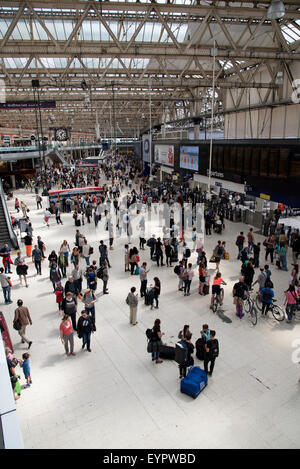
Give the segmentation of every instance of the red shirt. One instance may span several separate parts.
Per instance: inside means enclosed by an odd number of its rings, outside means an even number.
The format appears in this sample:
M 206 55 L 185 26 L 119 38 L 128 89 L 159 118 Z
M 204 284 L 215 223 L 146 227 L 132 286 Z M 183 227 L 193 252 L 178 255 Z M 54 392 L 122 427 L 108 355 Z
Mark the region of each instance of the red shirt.
M 66 322 L 63 321 L 60 326 L 60 331 L 62 331 L 63 335 L 68 335 L 73 332 L 72 324 L 71 324 L 70 320 Z

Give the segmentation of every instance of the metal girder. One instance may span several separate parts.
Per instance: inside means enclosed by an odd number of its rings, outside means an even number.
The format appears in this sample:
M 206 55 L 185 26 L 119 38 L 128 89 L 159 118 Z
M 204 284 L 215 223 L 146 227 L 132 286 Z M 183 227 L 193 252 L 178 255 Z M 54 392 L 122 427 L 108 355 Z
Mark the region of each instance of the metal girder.
M 28 57 L 33 53 L 39 57 L 65 57 L 71 55 L 79 56 L 87 58 L 112 57 L 112 56 L 124 58 L 155 58 L 160 55 L 166 59 L 186 59 L 191 56 L 201 59 L 212 58 L 211 46 L 206 45 L 196 46 L 192 46 L 187 50 L 180 50 L 170 43 L 166 44 L 162 43 L 137 43 L 126 50 L 126 42 L 122 43 L 122 50 L 111 42 L 101 42 L 100 44 L 96 41 L 79 41 L 75 44 L 71 43 L 66 52 L 62 52 L 66 41 L 58 41 L 59 49 L 53 45 L 52 41 L 8 40 L 0 51 L 0 57 Z M 246 59 L 259 60 L 263 59 L 270 60 L 300 60 L 300 52 L 284 52 L 274 48 L 255 47 L 250 50 L 235 49 L 235 50 L 225 47 L 218 47 L 216 53 L 216 59 L 224 59 L 233 58 L 238 60 Z

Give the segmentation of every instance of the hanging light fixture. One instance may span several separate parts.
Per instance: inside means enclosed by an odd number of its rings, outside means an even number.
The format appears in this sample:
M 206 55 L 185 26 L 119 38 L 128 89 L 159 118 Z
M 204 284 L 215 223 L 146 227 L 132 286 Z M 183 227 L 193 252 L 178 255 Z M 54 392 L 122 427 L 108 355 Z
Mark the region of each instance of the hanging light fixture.
M 280 0 L 272 0 L 272 1 L 268 9 L 267 14 L 268 19 L 272 19 L 274 20 L 283 18 L 285 15 L 285 8 L 284 3 Z

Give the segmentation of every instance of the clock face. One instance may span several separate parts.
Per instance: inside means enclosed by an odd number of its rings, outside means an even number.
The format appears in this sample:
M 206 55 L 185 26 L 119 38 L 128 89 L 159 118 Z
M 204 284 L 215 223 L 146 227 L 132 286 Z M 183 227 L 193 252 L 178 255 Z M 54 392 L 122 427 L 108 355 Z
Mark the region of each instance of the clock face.
M 57 129 L 56 130 L 56 140 L 59 141 L 66 141 L 68 137 L 68 133 L 66 129 L 64 128 L 59 128 Z
M 147 154 L 149 151 L 149 145 L 150 147 L 149 142 L 149 140 L 147 139 L 145 139 L 144 144 L 144 149 Z

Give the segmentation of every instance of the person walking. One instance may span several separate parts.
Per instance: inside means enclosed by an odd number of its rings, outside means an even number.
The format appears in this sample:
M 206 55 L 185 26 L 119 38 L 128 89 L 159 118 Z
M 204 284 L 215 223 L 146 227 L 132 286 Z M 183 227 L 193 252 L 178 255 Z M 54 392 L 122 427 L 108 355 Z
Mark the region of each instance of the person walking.
M 96 299 L 95 295 L 91 289 L 87 289 L 84 294 L 82 300 L 85 306 L 85 310 L 88 315 L 91 315 L 92 318 L 94 323 L 95 323 L 95 307 Z
M 159 304 L 158 300 L 161 290 L 161 285 L 160 281 L 158 277 L 154 277 L 154 285 L 152 288 L 152 294 L 150 298 L 150 301 L 151 309 L 153 309 L 153 303 L 155 299 L 156 304 L 155 308 L 158 309 L 159 306 L 157 305 Z
M 161 241 L 161 238 L 159 237 L 156 242 L 155 245 L 155 250 L 157 265 L 159 268 L 159 260 L 161 260 L 161 266 L 162 266 L 166 265 L 163 262 L 163 254 L 162 247 L 163 245 Z
M 260 248 L 261 244 L 259 241 L 257 244 L 253 244 L 254 263 L 254 268 L 258 268 L 259 266 L 259 262 Z
M 285 300 L 284 304 L 286 307 L 286 313 L 288 317 L 287 321 L 285 322 L 290 323 L 292 320 L 294 315 L 297 308 L 297 296 L 296 289 L 294 285 L 289 285 L 288 289 L 285 293 Z
M 281 265 L 281 269 L 285 271 L 288 271 L 287 265 L 287 261 L 288 243 L 286 242 L 285 241 L 281 247 L 280 246 L 279 256 Z
M 239 260 L 241 255 L 241 251 L 243 250 L 245 238 L 243 232 L 239 232 L 241 233 L 237 236 L 236 243 L 237 248 L 238 246 L 238 253 L 237 260 Z
M 254 243 L 254 239 L 253 228 L 250 228 L 248 234 L 247 233 L 248 244 L 248 248 L 249 254 L 251 254 L 253 250 Z
M 25 262 L 25 258 L 21 256 L 21 251 L 18 251 L 17 253 L 17 257 L 14 262 L 14 264 L 16 267 L 16 272 L 19 277 L 20 281 L 20 285 L 22 285 L 22 276 L 24 279 L 26 287 L 28 287 L 27 279 L 27 275 L 28 267 Z
M 108 251 L 107 247 L 104 243 L 102 239 L 100 242 L 99 248 L 100 256 L 100 261 L 99 263 L 101 267 L 104 263 L 104 261 L 106 261 L 110 269 L 111 266 L 108 257 Z
M 73 268 L 72 275 L 73 279 L 75 288 L 75 292 L 77 296 L 81 294 L 82 288 L 83 275 L 82 270 L 79 266 L 80 265 L 76 264 L 74 270 Z
M 78 320 L 77 325 L 77 329 L 78 337 L 83 339 L 82 340 L 82 349 L 84 349 L 86 345 L 87 347 L 88 352 L 91 352 L 90 343 L 91 333 L 96 331 L 96 329 L 95 325 L 91 316 L 88 316 L 85 310 L 84 310 L 82 311 L 81 312 L 81 316 Z
M 88 243 L 86 239 L 85 237 L 84 242 L 82 249 L 82 254 L 85 260 L 87 268 L 88 267 L 90 266 L 90 257 L 91 247 Z
M 272 303 L 274 297 L 273 284 L 270 280 L 266 280 L 266 282 L 264 288 L 260 291 L 262 304 L 262 316 L 266 316 Z
M 15 200 L 15 209 L 17 212 L 18 214 L 20 210 L 20 203 L 17 197 Z
M 215 360 L 219 355 L 219 343 L 217 339 L 215 337 L 216 333 L 214 330 L 210 330 L 210 339 L 206 342 L 205 346 L 204 367 L 205 372 L 210 376 L 212 376 L 215 364 Z M 208 365 L 210 362 L 210 369 L 208 372 Z
M 40 249 L 39 249 L 37 244 L 36 246 L 35 244 L 34 249 L 32 252 L 32 260 L 35 265 L 36 271 L 37 271 L 37 275 L 42 275 L 41 269 L 42 253 Z
M 72 326 L 75 331 L 76 331 L 76 317 L 77 307 L 75 299 L 75 296 L 71 293 L 73 292 L 68 291 L 65 297 L 62 302 L 62 310 L 64 314 L 70 317 L 72 321 Z
M 143 262 L 142 267 L 141 265 L 139 273 L 140 277 L 141 285 L 140 290 L 140 294 L 141 298 L 145 296 L 146 295 L 147 285 L 147 275 L 149 271 L 149 268 L 147 271 L 147 263 L 145 262 Z
M 47 226 L 49 227 L 49 220 L 51 216 L 51 213 L 47 208 L 44 213 L 44 220 Z
M 17 321 L 21 324 L 21 328 L 18 331 L 19 334 L 21 338 L 21 342 L 24 343 L 26 342 L 28 345 L 28 350 L 31 346 L 33 341 L 29 341 L 26 337 L 26 328 L 29 324 L 32 325 L 32 320 L 29 311 L 27 307 L 23 306 L 23 302 L 20 298 L 17 302 L 18 307 L 15 311 L 15 313 L 13 322 L 16 323 Z
M 12 303 L 11 298 L 11 286 L 10 277 L 8 277 L 5 273 L 4 275 L 4 270 L 1 266 L 0 271 L 0 282 L 2 287 L 4 298 L 5 304 L 10 304 Z
M 130 315 L 129 320 L 130 324 L 135 325 L 137 324 L 136 318 L 137 314 L 138 300 L 138 294 L 135 294 L 136 290 L 136 288 L 134 287 L 132 287 L 126 299 L 126 303 L 128 304 L 130 311 Z
M 60 325 L 60 337 L 61 341 L 65 348 L 65 352 L 67 356 L 73 355 L 73 356 L 77 355 L 74 352 L 74 337 L 72 324 L 70 318 L 67 314 L 65 314 L 62 319 L 62 321 Z M 70 352 L 69 349 L 69 344 L 70 346 Z
M 69 244 L 68 244 L 67 240 L 64 240 L 60 248 L 60 250 L 64 255 L 67 259 L 68 261 L 69 255 L 69 254 L 71 251 Z
M 42 197 L 38 194 L 37 193 L 36 198 L 37 210 L 40 209 L 42 209 Z
M 124 254 L 125 258 L 124 256 L 125 266 L 125 272 L 126 272 L 130 271 L 129 266 L 129 248 L 128 244 L 125 244 L 124 250 Z
M 63 226 L 63 223 L 61 219 L 61 209 L 59 203 L 58 203 L 55 208 L 55 215 L 57 224 L 62 224 Z
M 64 254 L 64 253 L 60 251 L 58 257 L 58 268 L 60 273 L 63 278 L 66 278 L 66 269 L 68 266 L 68 259 Z
M 38 248 L 41 250 L 42 254 L 42 259 L 43 261 L 46 257 L 45 255 L 46 247 L 44 243 L 41 238 L 41 236 L 37 236 L 37 240 Z
M 190 294 L 190 289 L 192 280 L 194 276 L 194 272 L 192 268 L 192 264 L 190 263 L 189 263 L 187 268 L 183 271 L 182 277 L 184 281 L 184 296 L 189 296 Z
M 271 264 L 273 264 L 273 260 L 275 247 L 276 239 L 274 234 L 271 234 L 264 242 L 264 244 L 266 248 L 265 257 L 265 261 L 269 260 L 268 259 L 269 254 L 270 254 Z

